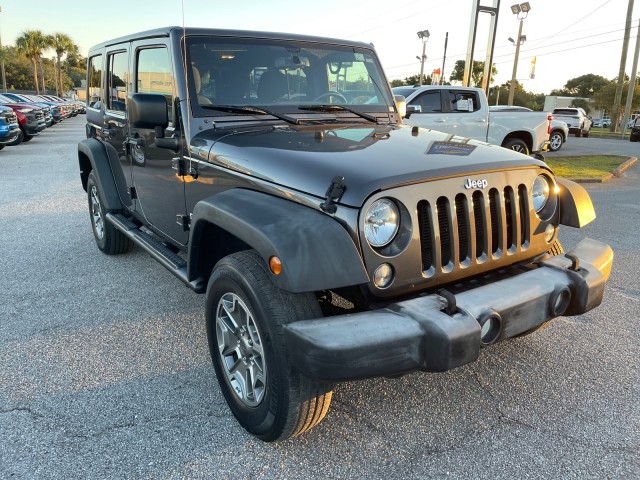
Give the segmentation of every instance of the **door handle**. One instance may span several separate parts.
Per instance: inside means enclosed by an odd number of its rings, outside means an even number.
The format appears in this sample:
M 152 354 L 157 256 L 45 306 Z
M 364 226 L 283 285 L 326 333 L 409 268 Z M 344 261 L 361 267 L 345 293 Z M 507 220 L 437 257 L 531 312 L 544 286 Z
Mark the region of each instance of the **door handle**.
M 434 122 L 443 123 L 447 122 L 447 118 L 438 118 L 434 119 Z

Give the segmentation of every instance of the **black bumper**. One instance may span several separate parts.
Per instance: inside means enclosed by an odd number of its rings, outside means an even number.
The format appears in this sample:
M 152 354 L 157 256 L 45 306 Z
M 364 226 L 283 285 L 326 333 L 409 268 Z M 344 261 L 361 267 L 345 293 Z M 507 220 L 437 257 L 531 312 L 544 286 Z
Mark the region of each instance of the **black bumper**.
M 567 256 L 561 255 L 542 261 L 538 268 L 455 295 L 456 307 L 452 315 L 445 313 L 448 300 L 438 295 L 428 295 L 393 304 L 383 309 L 318 319 L 295 322 L 286 326 L 285 335 L 292 363 L 302 372 L 311 377 L 331 381 L 339 381 L 397 375 L 416 370 L 440 372 L 464 365 L 476 360 L 483 345 L 518 335 L 561 315 L 579 315 L 601 304 L 605 285 L 610 273 L 614 253 L 609 246 L 586 238 Z M 481 325 L 489 320 L 497 327 L 489 339 L 481 337 Z
M 41 132 L 47 128 L 46 124 L 44 120 L 39 120 L 36 122 L 28 122 L 23 125 L 25 132 L 29 135 L 37 135 Z

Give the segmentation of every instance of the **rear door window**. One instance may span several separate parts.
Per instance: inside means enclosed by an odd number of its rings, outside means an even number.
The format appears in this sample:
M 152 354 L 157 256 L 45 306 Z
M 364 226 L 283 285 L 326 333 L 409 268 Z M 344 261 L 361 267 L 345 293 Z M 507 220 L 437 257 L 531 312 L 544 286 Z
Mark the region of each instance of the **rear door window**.
M 110 54 L 108 58 L 107 79 L 107 109 L 113 112 L 126 112 L 126 100 L 128 76 L 128 52 L 123 51 Z

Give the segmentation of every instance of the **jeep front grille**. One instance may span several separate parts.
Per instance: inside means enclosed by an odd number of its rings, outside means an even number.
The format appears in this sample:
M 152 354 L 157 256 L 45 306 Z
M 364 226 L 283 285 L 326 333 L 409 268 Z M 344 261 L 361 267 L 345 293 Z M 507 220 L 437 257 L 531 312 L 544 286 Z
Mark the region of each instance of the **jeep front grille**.
M 435 202 L 426 200 L 419 201 L 417 207 L 423 271 L 428 277 L 436 272 L 448 272 L 458 268 L 463 268 L 473 263 L 484 263 L 496 256 L 508 255 L 520 250 L 528 245 L 530 240 L 529 223 L 528 193 L 526 185 L 520 184 L 515 189 L 509 185 L 499 188 L 492 188 L 487 191 L 479 190 L 459 193 L 452 198 L 445 196 L 438 197 Z
M 459 176 L 403 185 L 380 191 L 368 198 L 361 211 L 366 212 L 369 205 L 382 197 L 396 200 L 400 208 L 400 228 L 395 240 L 382 248 L 371 247 L 365 239 L 362 216 L 359 221 L 363 256 L 368 273 L 372 279 L 376 268 L 382 263 L 389 263 L 396 273 L 393 283 L 385 289 L 377 289 L 372 283 L 369 288 L 378 297 L 389 297 L 458 283 L 517 264 L 524 264 L 549 250 L 550 246 L 544 234 L 548 220 L 543 221 L 534 212 L 531 199 L 531 189 L 536 177 L 547 170 L 534 166 L 475 173 L 469 177 Z M 486 187 L 467 188 L 469 181 L 482 180 Z

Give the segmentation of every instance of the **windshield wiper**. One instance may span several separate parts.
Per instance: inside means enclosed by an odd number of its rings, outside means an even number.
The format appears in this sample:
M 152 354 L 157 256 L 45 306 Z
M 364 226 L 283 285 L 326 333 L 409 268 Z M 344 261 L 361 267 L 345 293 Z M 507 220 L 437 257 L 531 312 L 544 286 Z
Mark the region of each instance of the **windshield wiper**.
M 270 115 L 289 123 L 294 124 L 298 124 L 300 123 L 299 119 L 294 118 L 290 116 L 274 112 L 261 107 L 249 105 L 240 106 L 226 105 L 199 105 L 202 107 L 208 109 L 232 113 L 247 114 L 253 114 Z
M 316 111 L 325 112 L 329 112 L 337 110 L 347 111 L 367 120 L 368 120 L 377 124 L 379 120 L 375 116 L 367 113 L 361 112 L 346 106 L 338 104 L 326 104 L 322 105 L 305 105 L 297 107 L 301 110 Z

